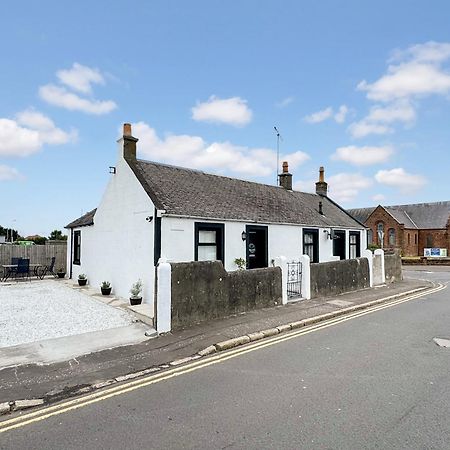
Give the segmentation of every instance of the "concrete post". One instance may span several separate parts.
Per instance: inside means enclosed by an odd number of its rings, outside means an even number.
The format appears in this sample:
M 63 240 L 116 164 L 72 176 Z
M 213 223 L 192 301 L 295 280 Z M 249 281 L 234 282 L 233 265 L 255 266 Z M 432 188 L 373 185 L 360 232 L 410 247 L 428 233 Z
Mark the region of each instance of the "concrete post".
M 302 265 L 302 297 L 306 299 L 310 299 L 311 297 L 311 288 L 310 265 L 310 257 L 307 255 L 301 255 L 300 257 L 300 261 Z
M 362 251 L 362 257 L 368 259 L 369 271 L 369 283 L 370 287 L 373 287 L 373 254 L 371 250 L 367 249 L 366 249 Z
M 287 292 L 287 283 L 288 279 L 287 266 L 287 261 L 286 257 L 282 256 L 279 256 L 274 258 L 274 265 L 275 267 L 279 267 L 281 268 L 282 276 L 282 305 L 286 305 L 288 301 Z
M 160 262 L 157 268 L 157 278 L 156 301 L 155 327 L 158 333 L 162 333 L 171 331 L 171 265 L 166 262 Z
M 376 284 L 385 284 L 386 281 L 385 272 L 384 251 L 381 249 L 377 249 L 374 253 L 375 257 L 375 261 L 377 266 L 378 276 L 378 283 Z

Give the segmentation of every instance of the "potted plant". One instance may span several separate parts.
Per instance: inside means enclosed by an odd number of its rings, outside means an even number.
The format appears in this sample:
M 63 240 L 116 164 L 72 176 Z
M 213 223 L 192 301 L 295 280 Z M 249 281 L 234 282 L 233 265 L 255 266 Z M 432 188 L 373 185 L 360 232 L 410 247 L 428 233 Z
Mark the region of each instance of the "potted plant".
M 101 285 L 101 291 L 102 295 L 110 295 L 111 293 L 112 287 L 109 281 L 103 281 Z
M 141 291 L 142 293 L 143 284 L 141 280 L 140 279 L 134 283 L 133 284 L 131 289 L 130 290 L 131 295 L 130 300 L 130 304 L 133 305 L 137 305 L 142 303 L 142 298 Z
M 57 271 L 57 277 L 61 279 L 65 277 L 66 273 L 65 269 L 63 268 L 59 268 Z
M 237 266 L 238 270 L 245 270 L 246 268 L 246 261 L 242 258 L 236 258 L 234 261 L 235 265 Z
M 78 282 L 79 286 L 85 286 L 87 283 L 87 278 L 85 274 L 80 274 L 78 277 Z

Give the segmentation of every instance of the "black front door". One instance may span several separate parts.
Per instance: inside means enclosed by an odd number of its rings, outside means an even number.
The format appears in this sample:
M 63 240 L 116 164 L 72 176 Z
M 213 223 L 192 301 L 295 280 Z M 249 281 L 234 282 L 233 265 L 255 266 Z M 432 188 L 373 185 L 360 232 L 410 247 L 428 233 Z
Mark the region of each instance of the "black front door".
M 345 231 L 341 230 L 335 230 L 332 234 L 333 240 L 333 255 L 335 256 L 339 256 L 341 260 L 345 259 L 346 255 L 346 246 Z
M 247 247 L 247 268 L 251 269 L 268 267 L 268 237 L 267 227 L 262 226 L 246 225 Z

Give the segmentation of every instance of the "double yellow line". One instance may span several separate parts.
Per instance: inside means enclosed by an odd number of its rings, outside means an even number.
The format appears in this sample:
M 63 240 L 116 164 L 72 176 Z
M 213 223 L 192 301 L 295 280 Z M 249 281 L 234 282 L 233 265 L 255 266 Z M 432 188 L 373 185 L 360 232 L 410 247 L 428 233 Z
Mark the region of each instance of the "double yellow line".
M 41 421 L 57 415 L 61 414 L 121 395 L 131 392 L 135 390 L 195 371 L 248 353 L 257 350 L 268 347 L 329 327 L 406 302 L 434 293 L 446 288 L 445 285 L 440 284 L 434 288 L 408 296 L 383 304 L 375 306 L 343 316 L 328 320 L 320 323 L 246 345 L 226 352 L 213 355 L 160 373 L 147 376 L 143 378 L 101 390 L 76 399 L 70 400 L 32 412 L 26 413 L 14 418 L 0 422 L 0 433 L 8 431 Z

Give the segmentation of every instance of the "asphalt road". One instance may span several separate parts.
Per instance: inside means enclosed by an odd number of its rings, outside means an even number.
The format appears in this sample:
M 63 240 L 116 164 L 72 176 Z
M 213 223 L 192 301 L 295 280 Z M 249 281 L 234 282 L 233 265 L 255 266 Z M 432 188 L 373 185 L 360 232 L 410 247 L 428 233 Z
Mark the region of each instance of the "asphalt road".
M 450 449 L 450 348 L 439 348 L 433 341 L 434 337 L 450 338 L 450 290 L 446 289 L 436 293 L 340 323 L 269 346 L 263 347 L 217 363 L 30 424 L 0 434 L 0 449 L 304 449 Z M 433 273 L 406 272 L 411 276 L 446 282 L 450 281 L 450 272 L 440 268 Z

